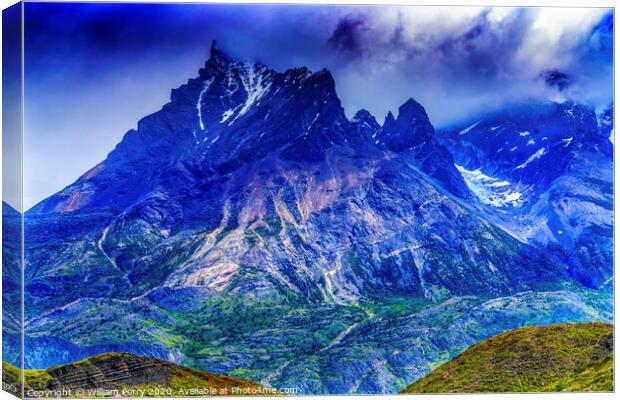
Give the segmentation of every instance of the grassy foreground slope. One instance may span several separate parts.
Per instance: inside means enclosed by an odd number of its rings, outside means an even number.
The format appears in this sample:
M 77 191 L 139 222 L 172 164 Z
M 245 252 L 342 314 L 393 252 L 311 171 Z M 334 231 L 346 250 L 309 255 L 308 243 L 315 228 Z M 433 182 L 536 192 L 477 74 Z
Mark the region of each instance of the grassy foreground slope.
M 247 394 L 278 394 L 249 380 L 232 378 L 227 376 L 195 370 L 157 359 L 125 353 L 106 353 L 73 363 L 42 370 L 25 370 L 25 397 L 81 397 L 120 396 L 126 397 L 163 396 L 193 396 Z M 3 379 L 5 383 L 18 385 L 19 369 L 9 364 L 3 362 Z
M 605 323 L 580 323 L 527 327 L 521 328 L 491 337 L 472 346 L 458 356 L 407 387 L 401 393 L 439 393 L 518 392 L 579 391 L 613 391 L 613 326 Z

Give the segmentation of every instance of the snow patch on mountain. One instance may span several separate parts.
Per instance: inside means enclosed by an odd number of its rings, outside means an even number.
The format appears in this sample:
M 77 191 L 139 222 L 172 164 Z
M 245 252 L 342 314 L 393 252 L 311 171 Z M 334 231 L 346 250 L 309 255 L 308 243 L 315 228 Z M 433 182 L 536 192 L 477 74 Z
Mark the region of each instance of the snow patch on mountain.
M 227 121 L 234 113 L 234 109 L 228 109 L 223 113 L 221 118 L 220 123 L 223 123 Z
M 522 169 L 526 167 L 532 162 L 541 157 L 546 153 L 546 148 L 540 148 L 540 149 L 530 156 L 526 161 L 515 168 L 516 169 Z
M 202 118 L 202 105 L 203 99 L 206 93 L 212 84 L 215 78 L 211 78 L 203 83 L 203 86 L 199 94 L 198 100 L 196 105 L 200 128 L 201 130 L 205 130 L 204 125 Z
M 522 199 L 523 193 L 512 190 L 509 182 L 492 177 L 485 174 L 479 169 L 473 170 L 469 170 L 464 167 L 459 165 L 455 165 L 465 180 L 470 189 L 483 203 L 500 208 L 509 206 L 516 207 L 520 207 L 523 203 Z
M 270 77 L 266 68 L 265 67 L 245 63 L 247 64 L 243 64 L 242 71 L 243 71 L 240 75 L 240 79 L 247 96 L 246 100 L 239 112 L 231 122 L 231 126 L 236 120 L 244 115 L 270 90 L 272 83 Z
M 463 135 L 465 134 L 477 126 L 480 122 L 480 121 L 477 122 L 464 129 L 459 132 L 459 135 Z

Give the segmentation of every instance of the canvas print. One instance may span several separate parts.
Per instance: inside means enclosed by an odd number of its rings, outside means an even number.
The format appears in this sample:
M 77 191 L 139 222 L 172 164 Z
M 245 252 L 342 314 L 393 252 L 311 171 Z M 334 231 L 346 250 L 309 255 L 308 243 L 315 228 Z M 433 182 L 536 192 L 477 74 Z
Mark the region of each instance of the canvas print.
M 3 234 L 2 253 L 3 389 L 19 397 L 102 397 L 549 392 L 613 391 L 613 8 L 189 4 L 24 2 L 3 11 Z

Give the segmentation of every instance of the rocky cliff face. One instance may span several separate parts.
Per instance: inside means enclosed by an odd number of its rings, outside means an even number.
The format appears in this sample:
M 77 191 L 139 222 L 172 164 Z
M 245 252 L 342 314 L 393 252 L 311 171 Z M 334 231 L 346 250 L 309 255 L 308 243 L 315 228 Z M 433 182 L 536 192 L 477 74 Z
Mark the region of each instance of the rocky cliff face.
M 198 77 L 172 91 L 171 101 L 158 112 L 142 119 L 107 158 L 72 184 L 26 213 L 26 367 L 43 368 L 106 351 L 127 351 L 174 360 L 193 367 L 245 377 L 273 386 L 297 385 L 307 393 L 392 393 L 437 362 L 483 336 L 539 318 L 554 322 L 610 318 L 605 302 L 573 280 L 562 257 L 530 243 L 477 201 L 449 153 L 439 141 L 422 106 L 411 99 L 381 125 L 364 109 L 349 122 L 343 111 L 330 73 L 299 68 L 280 73 L 259 64 L 238 62 L 215 48 Z M 474 334 L 462 326 L 463 334 L 450 339 L 431 325 L 418 330 L 423 310 L 437 310 L 437 326 L 448 326 L 498 296 L 509 300 L 492 304 L 496 317 Z M 550 304 L 535 316 L 524 308 L 511 309 L 521 292 L 542 293 L 528 297 L 530 307 L 546 301 Z M 355 352 L 370 337 L 375 344 L 372 352 Z M 397 332 L 408 332 L 404 342 L 390 339 Z M 315 368 L 319 377 L 300 373 Z M 381 328 L 393 333 L 377 335 Z

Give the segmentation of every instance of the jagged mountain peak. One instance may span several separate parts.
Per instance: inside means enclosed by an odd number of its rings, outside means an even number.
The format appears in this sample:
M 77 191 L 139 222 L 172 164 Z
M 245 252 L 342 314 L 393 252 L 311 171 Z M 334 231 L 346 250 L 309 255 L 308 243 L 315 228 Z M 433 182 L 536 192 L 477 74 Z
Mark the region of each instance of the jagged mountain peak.
M 434 137 L 434 130 L 424 108 L 414 100 L 410 98 L 399 107 L 398 115 L 395 119 L 391 112 L 387 114 L 383 128 L 380 143 L 392 151 L 402 151 L 413 148 L 427 142 Z
M 408 115 L 422 114 L 427 118 L 426 112 L 423 106 L 418 102 L 412 98 L 408 98 L 399 108 L 399 118 Z
M 388 112 L 381 130 L 376 135 L 375 143 L 382 148 L 398 153 L 412 152 L 420 164 L 423 171 L 434 179 L 451 193 L 463 198 L 469 198 L 471 194 L 462 177 L 456 169 L 452 156 L 437 140 L 434 129 L 423 106 L 411 98 L 399 107 L 398 116 L 395 118 L 392 112 Z
M 213 40 L 209 51 L 210 57 L 205 63 L 204 67 L 199 70 L 199 74 L 200 78 L 204 79 L 208 78 L 210 74 L 219 73 L 225 72 L 229 65 L 235 62 L 233 58 L 219 48 L 217 46 L 217 41 Z
M 284 83 L 301 85 L 307 81 L 314 85 L 320 85 L 329 88 L 335 92 L 335 81 L 330 71 L 324 68 L 314 72 L 308 69 L 306 66 L 291 68 L 283 72 L 277 72 L 258 61 L 252 61 L 234 58 L 216 45 L 216 41 L 214 40 L 210 50 L 210 57 L 206 62 L 204 68 L 200 69 L 199 74 L 200 80 L 203 82 L 218 78 L 224 78 L 229 82 L 237 76 L 244 75 L 250 75 L 252 79 L 257 76 L 261 76 L 278 77 Z
M 380 126 L 377 121 L 375 117 L 368 111 L 365 109 L 359 109 L 354 115 L 351 121 L 355 123 L 365 123 L 375 128 L 375 127 L 380 128 Z
M 225 63 L 231 62 L 234 60 L 229 55 L 219 48 L 217 46 L 217 40 L 213 39 L 210 49 L 210 59 L 207 61 L 210 61 L 224 64 Z
M 351 120 L 351 124 L 356 134 L 352 135 L 354 144 L 358 144 L 365 145 L 367 151 L 370 151 L 378 145 L 379 141 L 378 136 L 381 130 L 381 126 L 370 112 L 364 109 L 362 109 L 357 111 Z
M 395 118 L 392 112 L 390 111 L 389 110 L 384 120 L 384 122 L 383 126 L 387 125 L 388 124 L 393 123 L 395 120 Z
M 143 118 L 138 122 L 138 129 L 129 131 L 108 158 L 71 185 L 35 208 L 35 212 L 74 211 L 87 206 L 104 206 L 114 197 L 114 206 L 121 209 L 138 201 L 151 190 L 147 186 L 164 178 L 164 187 L 173 187 L 172 177 L 161 178 L 167 174 L 192 182 L 198 177 L 230 174 L 244 166 L 270 157 L 287 161 L 316 163 L 325 160 L 328 150 L 334 146 L 340 146 L 340 151 L 365 157 L 386 150 L 400 152 L 414 148 L 421 168 L 454 194 L 467 197 L 467 190 L 452 162 L 450 155 L 434 138 L 434 130 L 423 107 L 411 98 L 399 108 L 398 119 L 389 113 L 382 128 L 368 111 L 360 110 L 352 120 L 348 120 L 337 94 L 333 75 L 326 68 L 312 73 L 306 66 L 277 72 L 259 63 L 236 60 L 218 48 L 214 41 L 210 51 L 211 56 L 197 77 L 178 88 L 172 90 L 170 102 L 160 111 Z M 130 177 L 132 190 L 112 189 L 109 181 L 125 175 L 125 171 L 139 168 L 148 178 Z
M 360 121 L 370 117 L 374 119 L 374 117 L 368 110 L 364 109 L 359 109 L 354 115 L 352 120 L 355 121 Z
M 423 106 L 412 98 L 408 98 L 406 101 L 399 106 L 396 118 L 392 112 L 389 110 L 384 120 L 384 127 L 397 122 L 398 120 L 401 123 L 414 123 L 417 121 L 423 121 L 429 119 Z

